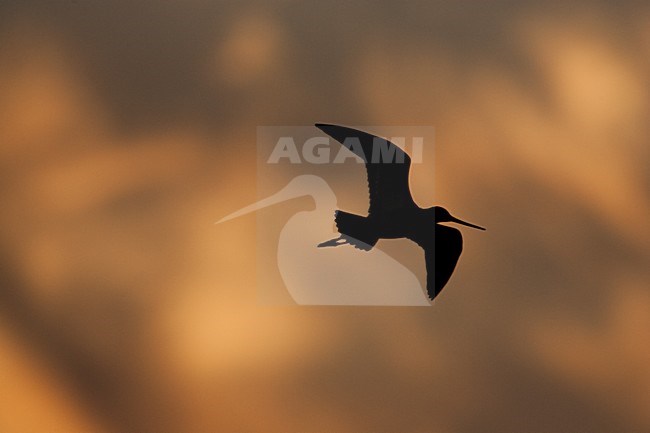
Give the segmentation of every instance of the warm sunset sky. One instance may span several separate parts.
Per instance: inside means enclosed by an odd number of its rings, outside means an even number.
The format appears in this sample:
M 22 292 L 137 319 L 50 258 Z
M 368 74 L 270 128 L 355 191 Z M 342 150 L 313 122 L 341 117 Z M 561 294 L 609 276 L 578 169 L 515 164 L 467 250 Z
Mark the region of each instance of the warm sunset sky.
M 0 0 L 0 346 L 0 432 L 205 433 L 546 433 L 550 432 L 641 433 L 650 429 L 650 6 L 631 1 L 416 1 L 412 2 L 218 1 L 52 1 Z M 436 128 L 435 163 L 419 165 L 410 176 L 413 193 L 422 204 L 440 203 L 489 231 L 464 230 L 466 247 L 455 275 L 433 308 L 269 307 L 256 303 L 254 215 L 217 227 L 212 222 L 256 200 L 256 127 L 262 125 L 310 125 L 318 121 L 354 125 L 422 125 Z

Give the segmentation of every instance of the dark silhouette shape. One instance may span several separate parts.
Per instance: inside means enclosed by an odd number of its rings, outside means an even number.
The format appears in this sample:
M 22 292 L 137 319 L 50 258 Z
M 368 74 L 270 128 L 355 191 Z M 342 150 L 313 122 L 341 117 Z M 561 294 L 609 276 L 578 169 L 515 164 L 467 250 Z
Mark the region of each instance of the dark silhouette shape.
M 350 244 L 360 249 L 370 250 L 381 237 L 386 239 L 405 238 L 412 240 L 424 249 L 427 274 L 427 290 L 429 298 L 433 300 L 445 286 L 452 274 L 462 251 L 462 237 L 459 230 L 438 223 L 453 222 L 482 230 L 486 229 L 453 217 L 446 209 L 438 206 L 425 209 L 419 207 L 412 198 L 409 187 L 409 174 L 411 159 L 407 154 L 388 140 L 351 128 L 336 125 L 316 124 L 315 126 L 342 144 L 358 156 L 365 162 L 368 178 L 370 201 L 368 216 L 364 217 L 339 210 L 335 211 L 335 222 L 341 237 L 321 243 L 318 247 L 336 246 Z

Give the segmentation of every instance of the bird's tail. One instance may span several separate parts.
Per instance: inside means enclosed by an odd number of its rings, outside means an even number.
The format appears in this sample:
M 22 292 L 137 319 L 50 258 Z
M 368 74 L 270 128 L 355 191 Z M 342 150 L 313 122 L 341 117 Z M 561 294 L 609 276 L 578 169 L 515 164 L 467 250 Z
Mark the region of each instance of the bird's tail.
M 321 243 L 318 247 L 335 246 L 346 244 L 350 244 L 359 249 L 366 250 L 370 250 L 376 243 L 378 239 L 373 226 L 368 220 L 368 218 L 342 211 L 338 209 L 335 213 L 335 221 L 338 231 L 342 234 L 340 238 Z

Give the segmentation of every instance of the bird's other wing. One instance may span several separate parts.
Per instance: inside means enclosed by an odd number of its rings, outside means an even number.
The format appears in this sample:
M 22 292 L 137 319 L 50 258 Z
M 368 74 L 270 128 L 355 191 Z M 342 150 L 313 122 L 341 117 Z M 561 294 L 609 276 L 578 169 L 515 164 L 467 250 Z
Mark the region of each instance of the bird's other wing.
M 440 293 L 449 280 L 455 268 L 462 251 L 462 236 L 459 230 L 443 225 L 435 224 L 434 229 L 435 233 L 419 233 L 415 236 L 409 238 L 418 244 L 424 249 L 427 274 L 427 290 L 429 298 L 432 300 Z
M 386 139 L 352 128 L 321 123 L 314 125 L 339 142 L 358 156 L 366 163 L 370 199 L 369 214 L 377 216 L 384 215 L 398 209 L 416 206 L 412 198 L 409 187 L 409 174 L 411 162 L 410 156 L 397 146 Z

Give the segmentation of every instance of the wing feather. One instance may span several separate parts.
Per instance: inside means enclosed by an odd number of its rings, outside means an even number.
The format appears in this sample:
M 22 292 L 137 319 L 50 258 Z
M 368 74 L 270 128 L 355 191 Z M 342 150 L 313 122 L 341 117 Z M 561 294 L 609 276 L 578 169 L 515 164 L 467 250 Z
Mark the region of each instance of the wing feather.
M 459 230 L 443 225 L 435 224 L 430 233 L 421 232 L 416 235 L 408 238 L 415 242 L 424 249 L 427 274 L 427 290 L 429 298 L 432 300 L 440 293 L 447 283 L 454 271 L 462 251 L 462 236 Z
M 366 132 L 343 126 L 324 124 L 316 124 L 317 127 L 340 143 L 361 158 L 365 163 L 367 172 L 369 192 L 369 214 L 377 216 L 386 215 L 395 210 L 416 206 L 411 195 L 409 185 L 409 176 L 411 161 L 409 155 L 393 143 L 383 138 L 375 136 Z

